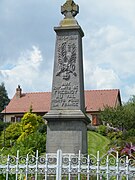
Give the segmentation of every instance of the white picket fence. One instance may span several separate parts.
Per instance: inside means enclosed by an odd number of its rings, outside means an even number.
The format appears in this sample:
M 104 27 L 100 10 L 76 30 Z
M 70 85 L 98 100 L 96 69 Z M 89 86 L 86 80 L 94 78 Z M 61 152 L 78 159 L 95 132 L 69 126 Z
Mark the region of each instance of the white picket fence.
M 8 155 L 8 157 L 0 156 L 0 180 L 29 180 L 55 180 L 53 179 L 60 180 L 102 180 L 129 180 L 135 180 L 135 157 L 129 157 L 127 156 L 119 157 L 118 152 L 112 152 L 101 157 L 97 151 L 97 156 L 91 155 L 92 154 L 85 156 L 80 153 L 75 155 L 76 154 L 65 154 L 59 149 L 56 154 L 47 154 L 44 156 L 39 156 L 37 150 L 36 156 L 32 156 L 28 155 L 24 157 L 19 156 L 19 150 L 16 157 Z

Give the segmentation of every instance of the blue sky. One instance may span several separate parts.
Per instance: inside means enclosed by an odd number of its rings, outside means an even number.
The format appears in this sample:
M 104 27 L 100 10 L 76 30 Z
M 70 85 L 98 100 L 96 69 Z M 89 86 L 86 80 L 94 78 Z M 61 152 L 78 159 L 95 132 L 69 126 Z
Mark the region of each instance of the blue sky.
M 48 91 L 51 91 L 53 66 L 54 59 L 55 37 L 54 27 L 59 26 L 59 23 L 63 18 L 60 12 L 60 6 L 65 3 L 65 0 L 55 1 L 57 0 L 30 0 L 26 1 L 22 0 L 1 0 L 0 3 L 0 82 L 4 82 L 8 93 L 9 97 L 12 98 L 18 85 L 21 85 L 23 92 Z M 84 74 L 85 85 L 85 89 L 107 89 L 116 88 L 121 90 L 122 101 L 127 101 L 131 96 L 135 94 L 135 19 L 135 0 L 76 0 L 75 2 L 80 6 L 80 13 L 76 17 L 86 36 L 83 39 Z

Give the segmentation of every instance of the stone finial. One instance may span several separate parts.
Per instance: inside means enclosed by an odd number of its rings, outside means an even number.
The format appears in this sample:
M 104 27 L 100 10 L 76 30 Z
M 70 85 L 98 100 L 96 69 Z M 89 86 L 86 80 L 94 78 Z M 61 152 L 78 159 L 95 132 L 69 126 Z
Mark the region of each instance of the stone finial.
M 74 18 L 79 12 L 79 6 L 76 4 L 75 3 L 73 0 L 67 0 L 65 4 L 62 6 L 61 7 L 61 13 L 64 14 L 65 17 L 64 20 L 61 21 L 60 25 L 63 26 L 77 26 L 78 24 L 75 18 Z
M 61 7 L 61 13 L 64 14 L 65 18 L 71 18 L 76 16 L 79 12 L 79 6 L 75 4 L 73 0 L 67 0 L 65 4 L 62 6 Z

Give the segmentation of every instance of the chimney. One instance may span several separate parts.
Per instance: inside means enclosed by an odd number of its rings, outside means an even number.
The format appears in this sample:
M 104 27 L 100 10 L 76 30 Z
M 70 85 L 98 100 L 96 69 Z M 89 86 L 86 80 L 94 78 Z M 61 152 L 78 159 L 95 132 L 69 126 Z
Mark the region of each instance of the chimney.
M 21 98 L 22 93 L 22 89 L 21 89 L 19 84 L 17 89 L 16 87 L 16 96 L 17 98 Z

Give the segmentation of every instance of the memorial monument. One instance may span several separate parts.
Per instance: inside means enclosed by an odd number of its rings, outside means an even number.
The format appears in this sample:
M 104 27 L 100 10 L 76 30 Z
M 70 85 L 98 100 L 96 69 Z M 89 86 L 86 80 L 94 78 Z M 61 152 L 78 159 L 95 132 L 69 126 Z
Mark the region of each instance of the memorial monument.
M 47 121 L 47 138 L 46 149 L 47 153 L 56 153 L 57 149 L 61 149 L 63 153 L 73 153 L 75 154 L 79 152 L 79 149 L 83 154 L 87 153 L 87 125 L 89 122 L 89 120 L 85 114 L 84 88 L 83 69 L 82 41 L 84 34 L 75 17 L 79 12 L 79 6 L 75 4 L 74 0 L 67 0 L 65 4 L 61 8 L 61 13 L 66 17 L 61 21 L 59 26 L 54 28 L 56 35 L 56 42 L 54 63 L 53 78 L 52 88 L 51 103 L 51 109 L 44 117 Z

